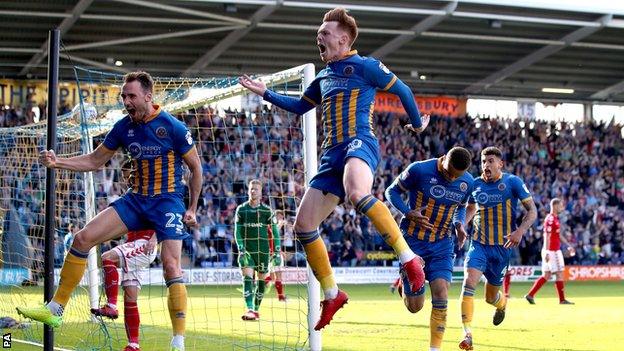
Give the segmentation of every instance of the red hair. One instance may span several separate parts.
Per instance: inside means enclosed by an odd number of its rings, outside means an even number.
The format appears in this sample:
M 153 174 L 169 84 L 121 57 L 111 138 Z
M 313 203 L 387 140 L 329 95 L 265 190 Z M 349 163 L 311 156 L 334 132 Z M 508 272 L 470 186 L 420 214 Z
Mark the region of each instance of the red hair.
M 339 27 L 343 30 L 347 32 L 351 40 L 350 44 L 353 45 L 358 35 L 358 29 L 357 24 L 354 17 L 350 16 L 344 8 L 335 8 L 325 13 L 323 20 L 323 22 L 329 22 L 334 21 L 339 23 Z

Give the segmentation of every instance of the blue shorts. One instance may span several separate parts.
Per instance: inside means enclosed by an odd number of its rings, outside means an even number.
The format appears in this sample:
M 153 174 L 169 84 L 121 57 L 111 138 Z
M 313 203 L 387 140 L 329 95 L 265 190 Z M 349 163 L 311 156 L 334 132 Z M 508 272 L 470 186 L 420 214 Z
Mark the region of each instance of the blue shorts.
M 310 187 L 329 193 L 336 195 L 342 201 L 345 197 L 345 191 L 343 183 L 343 178 L 344 168 L 348 158 L 355 157 L 361 159 L 366 162 L 374 175 L 380 160 L 379 145 L 377 140 L 372 137 L 358 137 L 349 141 L 338 144 L 324 151 L 321 156 L 320 166 L 317 173 L 310 182 Z
M 432 242 L 417 239 L 417 236 L 404 236 L 411 249 L 418 255 L 424 259 L 425 263 L 424 271 L 426 280 L 430 282 L 438 278 L 442 278 L 450 283 L 452 279 L 453 265 L 455 256 L 454 251 L 454 243 L 452 237 L 448 237 Z M 402 274 L 403 286 L 403 293 L 407 296 L 418 296 L 424 294 L 425 290 L 425 286 L 415 292 L 411 292 L 409 283 L 406 276 Z
M 501 245 L 485 245 L 473 240 L 472 239 L 470 247 L 465 260 L 465 267 L 477 269 L 483 273 L 489 285 L 498 286 L 502 285 L 503 279 L 508 267 L 511 250 L 505 248 Z
M 165 240 L 183 240 L 189 235 L 182 220 L 185 212 L 185 208 L 182 196 L 173 194 L 165 194 L 153 196 L 146 196 L 128 192 L 109 205 L 117 211 L 117 213 L 129 231 L 148 229 L 153 229 L 156 233 L 158 242 Z

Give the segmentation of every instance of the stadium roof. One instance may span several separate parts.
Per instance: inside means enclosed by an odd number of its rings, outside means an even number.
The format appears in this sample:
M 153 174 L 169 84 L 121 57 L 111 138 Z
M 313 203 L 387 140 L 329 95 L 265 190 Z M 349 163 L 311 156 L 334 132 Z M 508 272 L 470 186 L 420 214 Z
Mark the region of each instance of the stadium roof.
M 378 57 L 417 93 L 480 96 L 516 97 L 624 102 L 624 6 L 618 1 L 596 0 L 584 3 L 559 0 L 519 0 L 513 2 L 488 0 L 446 1 L 416 1 L 400 0 L 378 1 L 232 0 L 226 1 L 202 0 L 30 0 L 2 0 L 0 8 L 0 78 L 44 78 L 46 73 L 46 42 L 49 28 L 61 28 L 64 51 L 62 77 L 71 78 L 70 62 L 103 70 L 123 72 L 139 68 L 161 76 L 204 76 L 275 72 L 307 62 L 314 62 L 319 70 L 322 66 L 315 42 L 315 34 L 324 12 L 337 5 L 345 7 L 358 19 L 360 34 L 355 46 L 360 54 Z M 543 93 L 541 88 L 565 88 L 575 90 L 572 94 Z

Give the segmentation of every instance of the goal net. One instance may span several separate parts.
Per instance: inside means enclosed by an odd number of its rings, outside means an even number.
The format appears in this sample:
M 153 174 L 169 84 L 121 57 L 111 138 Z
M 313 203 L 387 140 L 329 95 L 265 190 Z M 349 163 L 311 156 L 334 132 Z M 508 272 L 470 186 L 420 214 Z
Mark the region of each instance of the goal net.
M 307 180 L 316 169 L 315 111 L 302 118 L 266 104 L 237 84 L 236 77 L 206 78 L 155 78 L 154 101 L 186 124 L 195 140 L 202 163 L 204 179 L 197 215 L 199 227 L 189 229 L 190 237 L 183 242 L 182 266 L 188 291 L 188 307 L 186 327 L 186 350 L 278 349 L 295 350 L 320 348 L 320 337 L 308 327 L 318 312 L 319 291 L 315 281 L 309 284 L 304 255 L 293 235 L 294 216 Z M 16 316 L 14 307 L 41 303 L 43 298 L 43 266 L 45 170 L 37 161 L 38 152 L 45 148 L 46 125 L 44 121 L 37 124 L 0 130 L 0 163 L 7 166 L 0 168 L 0 218 L 3 224 L 0 233 L 0 316 Z M 243 321 L 241 317 L 247 308 L 243 296 L 243 279 L 237 263 L 237 246 L 234 240 L 234 218 L 236 206 L 247 200 L 247 185 L 252 178 L 263 182 L 262 202 L 271 207 L 276 214 L 286 266 L 275 268 L 280 272 L 287 298 L 285 302 L 278 300 L 275 287 L 266 292 L 259 308 L 259 321 Z M 120 168 L 125 156 L 121 149 L 103 169 L 90 173 L 57 170 L 56 192 L 55 277 L 57 284 L 60 268 L 73 236 L 87 221 L 126 191 Z M 65 157 L 87 153 L 100 144 L 115 122 L 124 116 L 119 96 L 124 76 L 76 68 L 76 78 L 81 102 L 69 113 L 59 116 L 57 155 Z M 99 245 L 90 257 L 88 269 L 66 308 L 63 327 L 55 330 L 55 345 L 64 349 L 93 350 L 121 349 L 127 342 L 123 319 L 123 288 L 119 297 L 120 318 L 115 321 L 91 317 L 89 309 L 105 303 L 99 258 L 104 251 L 124 242 L 124 237 Z M 140 346 L 147 350 L 168 350 L 171 330 L 161 264 L 159 259 L 145 272 L 138 300 L 141 321 Z M 272 90 L 299 97 L 313 74 L 312 64 L 260 77 Z M 41 325 L 20 319 L 22 323 L 12 336 L 19 342 L 41 344 L 43 332 Z

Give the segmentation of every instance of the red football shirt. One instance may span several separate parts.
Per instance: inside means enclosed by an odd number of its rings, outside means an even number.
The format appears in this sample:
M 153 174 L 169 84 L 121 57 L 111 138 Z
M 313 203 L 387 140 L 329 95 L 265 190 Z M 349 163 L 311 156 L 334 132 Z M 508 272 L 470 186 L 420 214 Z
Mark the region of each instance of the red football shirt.
M 546 249 L 553 251 L 560 250 L 561 245 L 560 236 L 560 223 L 557 215 L 549 214 L 545 217 L 544 226 L 544 232 L 545 238 L 548 237 L 549 244 Z

